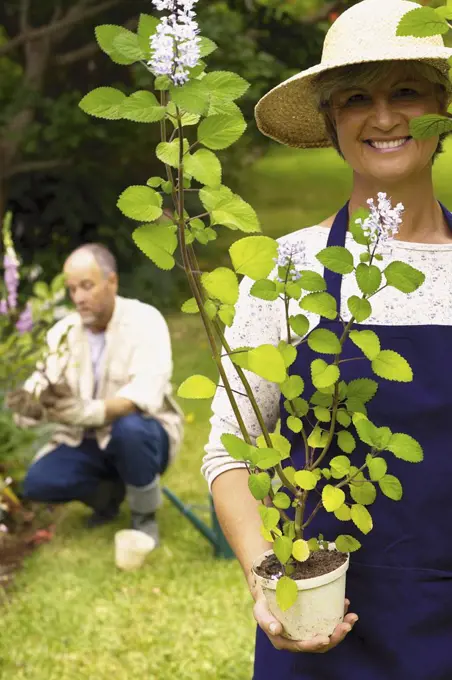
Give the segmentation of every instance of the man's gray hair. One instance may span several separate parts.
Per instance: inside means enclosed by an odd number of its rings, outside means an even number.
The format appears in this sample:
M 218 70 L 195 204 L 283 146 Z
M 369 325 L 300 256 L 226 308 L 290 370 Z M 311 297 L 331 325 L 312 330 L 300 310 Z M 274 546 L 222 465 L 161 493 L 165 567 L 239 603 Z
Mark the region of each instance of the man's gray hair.
M 112 273 L 117 274 L 117 263 L 115 257 L 107 247 L 98 243 L 87 243 L 77 248 L 71 255 L 71 256 L 77 253 L 86 252 L 91 253 L 105 277 Z

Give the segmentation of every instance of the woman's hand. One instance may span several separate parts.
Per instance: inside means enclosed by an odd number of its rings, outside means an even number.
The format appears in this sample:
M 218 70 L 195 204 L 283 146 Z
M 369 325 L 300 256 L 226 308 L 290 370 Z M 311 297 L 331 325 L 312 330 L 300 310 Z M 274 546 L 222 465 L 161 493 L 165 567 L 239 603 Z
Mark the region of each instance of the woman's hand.
M 270 611 L 264 595 L 261 589 L 255 586 L 251 591 L 255 599 L 255 603 L 253 611 L 254 617 L 261 629 L 266 633 L 274 647 L 279 650 L 285 650 L 294 652 L 317 653 L 325 653 L 337 646 L 347 635 L 352 629 L 359 617 L 353 613 L 348 613 L 350 602 L 345 599 L 344 616 L 344 621 L 338 625 L 330 637 L 320 635 L 308 641 L 298 641 L 290 640 L 282 636 L 283 627 Z

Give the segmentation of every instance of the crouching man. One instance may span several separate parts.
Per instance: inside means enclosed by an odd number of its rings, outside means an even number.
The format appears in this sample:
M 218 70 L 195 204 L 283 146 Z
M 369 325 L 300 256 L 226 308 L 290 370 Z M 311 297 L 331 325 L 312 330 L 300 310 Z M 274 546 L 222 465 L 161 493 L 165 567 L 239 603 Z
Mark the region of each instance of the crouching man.
M 76 310 L 57 323 L 48 334 L 49 354 L 43 371 L 37 370 L 24 385 L 24 389 L 11 394 L 8 400 L 10 408 L 16 412 L 19 425 L 27 427 L 43 422 L 56 423 L 50 443 L 38 453 L 24 480 L 24 497 L 35 501 L 57 503 L 79 500 L 94 510 L 87 523 L 91 528 L 116 518 L 121 502 L 126 498 L 131 511 L 132 527 L 153 537 L 158 544 L 158 529 L 155 514 L 161 502 L 159 479 L 174 456 L 182 438 L 182 413 L 171 397 L 172 356 L 170 338 L 165 320 L 156 308 L 134 300 L 117 296 L 118 280 L 115 258 L 106 248 L 98 244 L 86 244 L 69 255 L 64 267 L 67 288 Z

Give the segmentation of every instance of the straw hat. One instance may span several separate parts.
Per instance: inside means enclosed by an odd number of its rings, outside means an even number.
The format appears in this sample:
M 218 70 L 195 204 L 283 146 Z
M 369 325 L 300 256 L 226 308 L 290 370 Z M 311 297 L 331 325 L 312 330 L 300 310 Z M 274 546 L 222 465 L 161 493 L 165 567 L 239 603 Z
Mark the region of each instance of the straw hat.
M 408 12 L 420 6 L 408 0 L 364 0 L 343 13 L 330 28 L 325 39 L 321 63 L 290 78 L 268 92 L 256 105 L 255 114 L 258 128 L 265 135 L 288 146 L 306 148 L 331 146 L 322 117 L 318 110 L 313 83 L 315 76 L 328 70 L 342 66 L 366 62 L 404 60 L 426 61 L 447 75 L 450 68 L 448 60 L 452 55 L 452 49 L 445 47 L 441 35 L 421 38 L 396 36 L 397 28 L 402 17 Z

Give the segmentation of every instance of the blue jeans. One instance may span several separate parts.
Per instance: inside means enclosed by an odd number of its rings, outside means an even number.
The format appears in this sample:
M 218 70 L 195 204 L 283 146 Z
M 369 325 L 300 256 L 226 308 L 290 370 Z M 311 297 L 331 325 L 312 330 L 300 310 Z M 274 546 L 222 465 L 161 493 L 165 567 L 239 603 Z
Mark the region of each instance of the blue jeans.
M 77 500 L 89 504 L 100 483 L 110 480 L 121 482 L 125 485 L 140 487 L 149 485 L 157 475 L 164 472 L 168 464 L 168 435 L 160 423 L 156 420 L 144 417 L 138 414 L 131 414 L 118 419 L 113 423 L 111 440 L 104 452 L 100 449 L 95 439 L 85 438 L 78 447 L 61 445 L 32 464 L 24 480 L 23 489 L 23 496 L 28 499 L 42 502 L 55 503 L 67 502 Z

